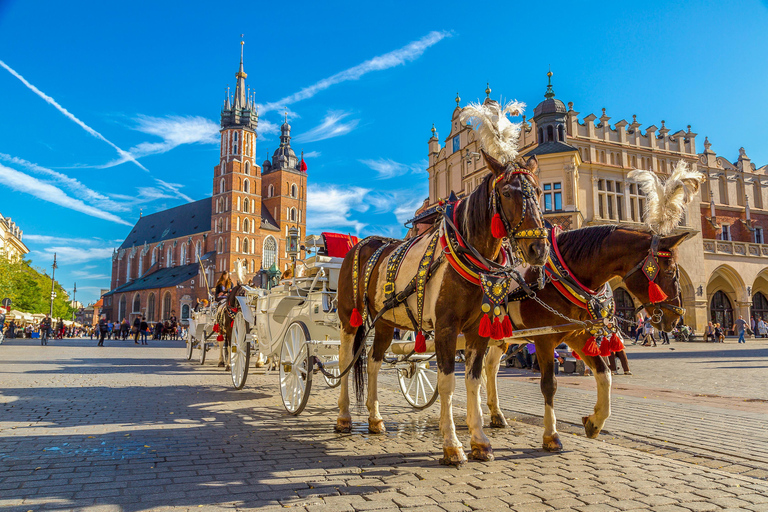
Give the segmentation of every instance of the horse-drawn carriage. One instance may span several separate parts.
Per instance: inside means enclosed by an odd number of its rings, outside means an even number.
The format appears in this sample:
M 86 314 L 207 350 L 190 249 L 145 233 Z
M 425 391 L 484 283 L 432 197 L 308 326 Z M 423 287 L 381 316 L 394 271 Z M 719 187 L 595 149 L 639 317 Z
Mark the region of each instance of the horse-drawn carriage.
M 285 409 L 292 415 L 300 414 L 308 401 L 314 376 L 319 374 L 331 388 L 339 385 L 339 330 L 341 326 L 336 309 L 336 299 L 339 271 L 348 244 L 340 251 L 337 243 L 330 249 L 328 239 L 342 236 L 324 232 L 322 236 L 308 236 L 304 246 L 315 254 L 297 263 L 303 271 L 301 276 L 282 280 L 277 286 L 267 289 L 241 285 L 233 296 L 234 303 L 226 306 L 231 323 L 228 359 L 233 386 L 241 390 L 246 383 L 252 356 L 256 357 L 260 365 L 277 369 L 281 397 Z M 433 353 L 418 354 L 414 350 L 413 333 L 407 332 L 402 340 L 394 340 L 385 359 L 387 368 L 396 370 L 400 388 L 406 401 L 415 409 L 424 409 L 437 399 L 437 376 Z M 205 353 L 212 348 L 217 338 L 224 338 L 216 327 L 217 306 L 214 302 L 210 307 L 192 313 L 186 350 L 188 360 L 198 350 L 200 364 L 205 362 Z

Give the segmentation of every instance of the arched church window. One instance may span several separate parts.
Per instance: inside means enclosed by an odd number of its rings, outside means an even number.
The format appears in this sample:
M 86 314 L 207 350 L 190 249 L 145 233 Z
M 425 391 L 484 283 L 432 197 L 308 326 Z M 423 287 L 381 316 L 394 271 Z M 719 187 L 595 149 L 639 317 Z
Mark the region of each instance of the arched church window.
M 243 183 L 243 192 L 248 193 L 249 191 L 249 182 L 246 178 Z
M 295 208 L 291 208 L 290 211 L 290 220 L 292 221 L 296 221 L 297 215 L 297 211 Z
M 147 309 L 147 313 L 146 315 L 147 321 L 151 322 L 155 320 L 155 294 L 153 293 L 149 295 Z
M 237 142 L 238 142 L 238 132 L 234 132 L 234 141 Z
M 298 188 L 296 184 L 293 184 L 291 187 L 291 197 L 296 198 L 298 197 Z
M 274 237 L 268 235 L 264 241 L 262 259 L 262 268 L 267 269 L 271 267 L 276 262 L 277 252 L 277 243 Z
M 559 141 L 563 142 L 565 141 L 565 137 L 564 126 L 562 125 L 558 125 L 558 129 Z
M 220 188 L 219 186 L 220 192 L 218 193 L 224 193 L 225 191 L 225 181 L 223 177 L 220 181 Z
M 219 254 L 223 253 L 223 239 L 221 238 L 220 237 L 217 243 L 217 253 Z
M 246 175 L 250 174 L 250 162 L 246 161 L 245 166 L 245 173 Z
M 138 270 L 137 277 L 141 277 L 141 276 L 143 272 L 143 258 L 144 258 L 143 254 L 140 253 L 138 261 Z
M 248 233 L 249 231 L 249 223 L 248 219 L 244 219 L 243 222 L 243 232 Z
M 243 212 L 248 213 L 249 213 L 250 208 L 249 205 L 250 201 L 248 199 L 244 199 L 243 202 Z
M 164 266 L 168 267 L 172 267 L 173 265 L 173 251 L 172 247 L 169 247 L 167 251 L 166 265 Z
M 550 125 L 551 126 L 547 126 L 547 141 L 553 141 L 554 139 L 554 131 L 552 126 Z
M 249 252 L 249 242 L 247 238 L 244 238 L 243 241 L 243 253 L 248 254 Z
M 132 309 L 132 313 L 140 313 L 141 311 L 141 298 L 139 293 L 136 293 L 134 296 Z
M 133 258 L 129 257 L 126 260 L 126 281 L 129 281 L 131 278 L 131 265 L 132 259 Z
M 268 192 L 267 197 L 273 197 L 274 195 L 274 187 L 271 183 L 268 187 Z
M 544 135 L 543 128 L 539 128 L 538 131 L 538 143 L 540 144 L 544 142 Z
M 151 256 L 151 265 L 153 265 L 156 263 L 157 259 L 157 247 L 153 248 Z
M 196 244 L 195 252 L 196 258 L 196 259 L 202 256 L 202 246 L 200 241 L 199 240 Z
M 179 264 L 184 266 L 187 262 L 187 250 L 186 243 L 182 245 L 180 251 L 180 259 Z
M 240 242 L 239 238 L 235 238 L 235 251 L 238 252 L 239 252 Z

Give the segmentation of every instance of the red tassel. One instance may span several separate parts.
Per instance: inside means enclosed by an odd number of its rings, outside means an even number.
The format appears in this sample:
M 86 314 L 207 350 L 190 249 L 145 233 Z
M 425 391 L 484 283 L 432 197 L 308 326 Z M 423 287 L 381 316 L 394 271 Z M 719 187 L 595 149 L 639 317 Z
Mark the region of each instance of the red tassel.
M 611 352 L 619 352 L 625 350 L 625 347 L 620 336 L 616 333 L 613 333 L 611 337 Z
M 219 332 L 219 324 L 217 324 L 219 323 L 215 324 L 213 328 L 213 332 Z
M 495 340 L 500 340 L 504 338 L 503 329 L 499 317 L 495 317 L 491 327 L 491 333 L 490 337 Z
M 420 354 L 426 352 L 426 343 L 425 336 L 423 331 L 419 331 L 415 339 L 415 352 L 420 353 Z
M 354 308 L 351 314 L 350 319 L 350 325 L 353 327 L 359 327 L 363 324 L 363 320 L 361 315 L 358 309 Z
M 486 313 L 481 320 L 478 331 L 479 336 L 484 337 L 490 337 L 491 333 L 491 322 L 488 315 Z
M 500 214 L 496 213 L 492 218 L 491 226 L 491 230 L 493 237 L 499 239 L 503 238 L 507 236 L 507 231 L 502 221 Z
M 649 298 L 649 302 L 653 303 L 657 303 L 665 301 L 668 297 L 654 281 L 650 281 L 648 290 Z
M 603 337 L 600 344 L 600 355 L 604 357 L 607 357 L 611 355 L 611 339 L 607 337 Z
M 217 337 L 217 341 L 219 342 L 224 341 L 224 339 L 223 335 L 219 334 Z
M 592 335 L 587 341 L 584 346 L 582 350 L 585 355 L 596 356 L 600 354 L 600 350 L 596 342 L 596 338 Z
M 572 350 L 571 354 L 575 359 L 580 360 L 581 358 L 577 352 L 573 351 Z
M 510 319 L 508 315 L 507 314 L 502 322 L 502 326 L 504 338 L 509 338 L 513 336 L 514 330 L 513 332 L 513 327 Z

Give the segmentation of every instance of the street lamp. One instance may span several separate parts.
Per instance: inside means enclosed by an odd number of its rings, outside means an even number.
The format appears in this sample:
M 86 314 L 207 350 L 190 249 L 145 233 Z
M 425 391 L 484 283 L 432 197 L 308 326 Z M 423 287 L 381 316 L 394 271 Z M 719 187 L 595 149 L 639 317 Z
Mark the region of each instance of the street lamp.
M 75 319 L 76 299 L 76 293 L 77 289 L 76 286 L 76 282 L 74 283 L 73 296 L 73 300 L 72 309 L 73 307 L 72 316 L 72 320 L 74 323 Z
M 57 267 L 56 258 L 56 253 L 54 253 L 54 258 L 52 267 L 51 286 L 50 309 L 50 315 L 49 315 L 52 320 L 53 316 L 53 303 L 56 296 L 55 289 L 54 290 L 55 280 L 54 282 L 55 271 Z

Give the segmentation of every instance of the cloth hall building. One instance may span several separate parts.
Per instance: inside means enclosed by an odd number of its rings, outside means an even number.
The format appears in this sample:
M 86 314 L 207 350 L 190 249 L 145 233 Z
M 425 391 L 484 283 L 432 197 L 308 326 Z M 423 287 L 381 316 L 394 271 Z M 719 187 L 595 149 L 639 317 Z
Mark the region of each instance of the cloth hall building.
M 742 147 L 735 162 L 717 155 L 708 139 L 704 139 L 702 151 L 690 126 L 673 131 L 662 120 L 659 127 L 653 124 L 642 129 L 636 117 L 612 123 L 604 108 L 600 117 L 592 114 L 581 117 L 571 101 L 567 105 L 556 97 L 550 80 L 543 101 L 535 107 L 532 119 L 523 118 L 520 140 L 521 155 L 537 155 L 544 198 L 545 218 L 568 229 L 607 223 L 619 223 L 642 226 L 645 200 L 637 185 L 626 177 L 632 169 L 650 169 L 661 174 L 669 174 L 677 161 L 682 159 L 707 176 L 698 196 L 689 207 L 678 229 L 693 234 L 678 251 L 686 323 L 701 335 L 708 321 L 718 322 L 730 329 L 739 315 L 768 318 L 768 247 L 765 237 L 768 226 L 768 165 L 756 167 Z M 472 191 L 488 171 L 479 153 L 479 144 L 471 127 L 460 121 L 461 105 L 457 96 L 448 134 L 441 143 L 434 128 L 428 143 L 428 164 L 429 196 L 423 208 L 434 205 L 453 191 L 460 197 Z M 627 317 L 638 303 L 618 282 L 612 282 L 620 315 Z
M 286 119 L 281 127 L 280 144 L 271 157 L 260 166 L 256 162 L 258 114 L 254 100 L 246 91 L 241 44 L 241 57 L 234 97 L 227 93 L 221 114 L 220 129 L 221 136 L 219 162 L 213 169 L 212 196 L 140 218 L 121 245 L 113 253 L 110 291 L 103 296 L 103 311 L 111 321 L 132 320 L 143 315 L 150 322 L 168 320 L 173 314 L 184 323 L 197 299 L 208 298 L 206 283 L 212 287 L 222 271 L 233 272 L 236 264 L 246 262 L 248 280 L 262 269 L 286 269 L 289 263 L 285 245 L 289 226 L 298 228 L 300 237 L 305 236 L 307 183 L 306 166 L 291 149 L 291 127 Z M 201 273 L 198 258 L 205 262 L 206 276 Z

